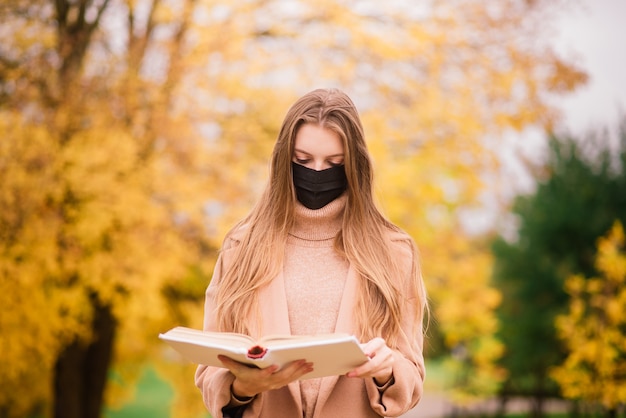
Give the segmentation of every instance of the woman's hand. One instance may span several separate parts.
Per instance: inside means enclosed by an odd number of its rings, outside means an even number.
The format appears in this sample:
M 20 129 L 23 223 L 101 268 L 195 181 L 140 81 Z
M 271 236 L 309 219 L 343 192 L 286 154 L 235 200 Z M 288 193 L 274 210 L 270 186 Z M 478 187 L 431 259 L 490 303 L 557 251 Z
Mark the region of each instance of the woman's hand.
M 235 377 L 232 387 L 233 395 L 239 398 L 253 397 L 259 393 L 266 391 L 280 388 L 298 379 L 304 375 L 313 371 L 313 364 L 302 360 L 293 361 L 279 370 L 277 365 L 273 365 L 263 369 L 260 369 L 243 364 L 224 356 L 219 355 L 218 358 L 222 363 Z
M 386 345 L 385 340 L 381 338 L 375 338 L 362 345 L 363 352 L 371 359 L 362 365 L 349 372 L 346 376 L 363 378 L 370 377 L 374 378 L 376 383 L 380 386 L 384 385 L 393 377 L 393 368 L 394 358 L 392 349 Z

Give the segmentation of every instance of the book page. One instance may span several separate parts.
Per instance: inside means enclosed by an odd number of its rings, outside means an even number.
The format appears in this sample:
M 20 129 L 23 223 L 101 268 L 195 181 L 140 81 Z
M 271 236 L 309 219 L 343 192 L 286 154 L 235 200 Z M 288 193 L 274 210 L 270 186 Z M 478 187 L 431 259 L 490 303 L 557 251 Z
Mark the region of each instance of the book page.
M 362 364 L 368 360 L 355 337 L 347 334 L 331 334 L 311 336 L 271 336 L 264 338 L 262 342 L 256 343 L 251 338 L 244 335 L 201 331 L 181 327 L 177 327 L 159 336 L 186 358 L 197 364 L 202 364 L 219 367 L 224 367 L 218 359 L 218 355 L 224 355 L 242 363 L 262 368 L 275 364 L 281 367 L 294 360 L 304 359 L 314 363 L 314 371 L 302 377 L 302 379 L 343 374 Z M 250 358 L 249 348 L 260 345 L 259 358 Z
M 180 340 L 194 342 L 204 342 L 217 343 L 234 347 L 245 348 L 246 349 L 255 344 L 254 340 L 250 337 L 242 334 L 223 332 L 212 332 L 199 330 L 183 327 L 177 327 L 167 332 L 168 337 Z
M 266 357 L 269 362 L 275 364 L 283 365 L 293 361 L 303 359 L 313 363 L 314 371 L 303 376 L 301 379 L 306 379 L 334 375 L 341 375 L 346 373 L 361 365 L 369 360 L 365 355 L 354 337 L 349 336 L 333 339 L 319 339 L 306 343 L 302 342 L 294 343 L 295 342 L 287 343 L 284 341 L 280 344 L 270 345 Z
M 334 333 L 330 334 L 306 335 L 272 335 L 264 336 L 255 343 L 261 345 L 274 345 L 283 342 L 289 344 L 289 343 L 306 342 L 325 341 L 344 340 L 351 337 L 347 334 Z

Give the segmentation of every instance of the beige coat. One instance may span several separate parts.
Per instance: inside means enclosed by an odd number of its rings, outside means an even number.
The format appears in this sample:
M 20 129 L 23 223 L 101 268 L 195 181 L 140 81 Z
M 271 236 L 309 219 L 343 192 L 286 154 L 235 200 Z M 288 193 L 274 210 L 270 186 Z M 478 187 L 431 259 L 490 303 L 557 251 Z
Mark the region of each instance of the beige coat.
M 322 381 L 315 411 L 314 418 L 367 418 L 399 416 L 415 406 L 421 398 L 425 373 L 423 353 L 423 337 L 421 332 L 415 335 L 410 332 L 413 328 L 412 314 L 404 315 L 402 327 L 412 339 L 403 338 L 395 355 L 393 370 L 395 382 L 381 394 L 372 379 L 350 378 L 343 376 L 324 377 Z M 259 394 L 245 410 L 244 418 L 292 418 L 303 416 L 299 382 L 293 382 L 285 387 Z M 290 329 L 284 283 L 282 273 L 260 292 L 263 334 L 290 334 Z M 204 403 L 214 418 L 222 418 L 222 408 L 230 402 L 230 387 L 235 377 L 226 369 L 199 365 L 196 374 L 196 384 L 202 391 Z M 348 274 L 336 326 L 336 332 L 355 334 L 352 311 L 357 297 L 357 275 L 351 267 Z M 231 252 L 226 245 L 217 262 L 213 277 L 206 293 L 204 330 L 217 330 L 217 319 L 214 311 L 216 290 L 222 273 L 231 261 Z M 401 243 L 406 236 L 394 233 L 394 241 L 398 243 L 398 256 L 410 261 L 412 256 L 408 245 Z M 410 300 L 407 309 L 416 308 Z

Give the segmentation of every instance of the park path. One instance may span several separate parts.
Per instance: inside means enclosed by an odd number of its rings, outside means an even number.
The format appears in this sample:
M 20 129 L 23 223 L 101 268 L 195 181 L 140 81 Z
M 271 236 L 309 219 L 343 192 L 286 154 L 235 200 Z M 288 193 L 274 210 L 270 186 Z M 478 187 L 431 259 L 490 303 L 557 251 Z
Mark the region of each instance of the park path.
M 449 415 L 453 412 L 453 406 L 449 401 L 444 393 L 432 392 L 426 391 L 418 405 L 413 409 L 407 413 L 401 416 L 401 418 L 442 418 Z M 507 412 L 521 413 L 529 411 L 529 405 L 528 401 L 521 399 L 512 399 L 507 404 Z M 485 413 L 492 414 L 497 410 L 498 405 L 497 400 L 488 400 L 470 408 L 471 411 L 480 411 Z M 562 412 L 567 411 L 567 406 L 566 402 L 559 400 L 546 401 L 545 407 L 546 412 Z
M 422 398 L 417 406 L 406 414 L 402 415 L 402 418 L 440 418 L 445 416 L 450 410 L 450 406 L 446 399 L 445 395 L 440 393 L 429 393 L 427 392 L 423 394 Z

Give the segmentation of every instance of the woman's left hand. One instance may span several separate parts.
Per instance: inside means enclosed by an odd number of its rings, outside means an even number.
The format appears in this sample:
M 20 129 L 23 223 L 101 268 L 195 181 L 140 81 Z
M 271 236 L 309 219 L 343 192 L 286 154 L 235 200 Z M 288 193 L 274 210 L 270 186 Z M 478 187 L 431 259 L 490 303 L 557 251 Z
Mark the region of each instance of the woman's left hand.
M 362 349 L 366 355 L 370 360 L 346 374 L 347 377 L 357 377 L 361 378 L 372 377 L 379 386 L 385 385 L 393 376 L 393 368 L 394 358 L 392 349 L 387 346 L 384 339 L 377 337 L 362 345 Z

